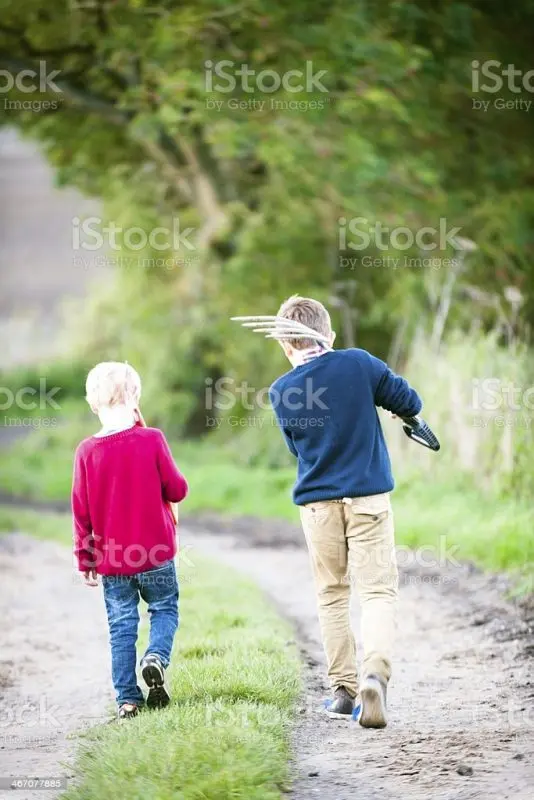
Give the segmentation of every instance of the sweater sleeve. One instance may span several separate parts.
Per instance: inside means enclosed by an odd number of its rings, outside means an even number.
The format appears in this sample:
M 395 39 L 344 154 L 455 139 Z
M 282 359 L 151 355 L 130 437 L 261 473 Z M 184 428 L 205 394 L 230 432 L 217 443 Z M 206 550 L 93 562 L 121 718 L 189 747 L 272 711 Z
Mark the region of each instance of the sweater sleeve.
M 270 402 L 276 417 L 278 427 L 279 427 L 287 447 L 294 457 L 298 457 L 298 453 L 295 447 L 291 431 L 283 424 L 283 420 L 280 416 L 280 409 L 279 394 L 274 385 L 270 387 L 269 394 Z
M 290 452 L 296 457 L 298 457 L 298 453 L 295 446 L 292 435 L 290 430 L 285 427 L 281 426 L 280 425 L 280 429 L 283 435 L 284 440 Z
M 84 571 L 96 567 L 93 537 L 93 532 L 89 509 L 86 470 L 83 458 L 78 447 L 75 455 L 71 499 L 71 503 L 73 518 L 74 554 L 77 561 L 79 571 Z
M 168 502 L 176 503 L 181 501 L 187 496 L 188 490 L 188 485 L 186 480 L 176 466 L 168 444 L 164 434 L 160 431 L 160 435 L 158 449 L 158 467 L 161 479 L 162 491 L 163 499 Z
M 371 360 L 374 379 L 373 384 L 375 404 L 401 417 L 409 417 L 417 415 L 422 409 L 422 401 L 417 393 L 404 378 L 396 374 L 381 360 L 369 354 Z

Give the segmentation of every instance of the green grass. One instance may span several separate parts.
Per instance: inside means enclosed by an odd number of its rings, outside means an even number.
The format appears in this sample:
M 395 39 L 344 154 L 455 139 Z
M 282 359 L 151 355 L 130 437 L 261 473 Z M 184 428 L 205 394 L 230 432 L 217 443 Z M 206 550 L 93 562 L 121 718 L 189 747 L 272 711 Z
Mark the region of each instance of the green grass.
M 146 712 L 123 726 L 105 725 L 94 728 L 82 739 L 75 770 L 79 783 L 63 795 L 70 800 L 99 800 L 103 797 L 127 797 L 133 800 L 180 798 L 186 800 L 205 798 L 234 798 L 270 800 L 281 797 L 289 782 L 290 736 L 294 705 L 300 691 L 300 666 L 290 627 L 280 619 L 255 586 L 237 574 L 188 550 L 180 565 L 181 621 L 169 674 L 173 704 L 162 712 Z M 45 515 L 0 508 L 0 530 L 23 530 L 34 535 L 65 541 L 71 536 L 69 515 Z
M 534 592 L 534 538 L 531 533 L 534 522 L 534 514 L 530 503 L 490 493 L 484 494 L 474 486 L 468 476 L 433 478 L 423 476 L 406 483 L 400 483 L 393 496 L 393 505 L 398 543 L 411 548 L 434 547 L 442 554 L 443 560 L 471 560 L 481 567 L 491 571 L 509 571 L 524 587 L 524 593 Z
M 234 514 L 284 518 L 296 521 L 298 516 L 291 502 L 291 489 L 294 479 L 294 468 L 271 469 L 259 466 L 252 467 L 242 462 L 234 450 L 209 443 L 174 443 L 173 451 L 178 464 L 186 475 L 191 488 L 190 494 L 183 506 L 184 514 L 208 510 Z M 38 430 L 18 441 L 8 449 L 0 450 L 0 489 L 22 497 L 59 501 L 68 500 L 71 488 L 73 453 L 78 443 L 95 430 L 95 422 L 86 416 L 81 416 L 55 430 Z
M 34 511 L 27 511 L 7 506 L 0 505 L 0 533 L 18 532 L 29 533 L 35 538 L 56 540 L 70 546 L 72 539 L 72 524 L 70 514 L 38 513 Z
M 188 458 L 187 452 L 180 457 L 180 448 L 175 448 L 177 459 L 190 484 L 190 494 L 183 504 L 184 513 L 193 513 L 209 510 L 232 515 L 250 515 L 260 517 L 286 519 L 294 522 L 298 522 L 298 514 L 291 498 L 291 490 L 295 476 L 295 469 L 270 469 L 262 467 L 252 467 L 213 458 L 210 450 L 206 448 L 197 455 L 205 455 L 205 460 L 202 464 L 196 457 Z
M 10 447 L 0 449 L 0 489 L 13 494 L 30 498 L 53 500 L 62 500 L 69 499 L 74 450 L 79 442 L 96 429 L 94 423 L 84 410 L 75 415 L 67 422 L 58 416 L 58 427 L 37 429 L 15 441 Z
M 82 783 L 65 794 L 69 800 L 92 800 L 115 796 L 143 800 L 148 796 L 162 800 L 179 797 L 185 800 L 210 797 L 231 798 L 279 798 L 289 781 L 288 764 L 292 710 L 300 689 L 298 660 L 289 629 L 270 608 L 255 587 L 228 570 L 188 552 L 192 565 L 180 568 L 182 623 L 169 673 L 173 702 L 169 709 L 156 713 L 145 712 L 126 726 L 101 726 L 82 747 L 77 766 Z
M 534 573 L 534 538 L 530 535 L 534 522 L 534 511 L 530 502 L 492 490 L 483 491 L 476 487 L 472 475 L 451 468 L 437 456 L 424 471 L 406 467 L 398 458 L 397 489 L 393 496 L 398 544 L 415 548 L 440 546 L 461 560 L 471 560 L 486 569 L 510 571 L 531 592 Z M 290 497 L 294 476 L 294 467 L 269 468 L 250 463 L 250 454 L 244 455 L 236 445 L 214 445 L 210 439 L 200 442 L 174 444 L 173 450 L 178 463 L 188 478 L 191 491 L 183 506 L 184 515 L 210 510 L 233 516 L 244 515 L 283 519 L 298 524 L 298 515 Z M 87 422 L 79 421 L 55 432 L 38 431 L 0 456 L 0 488 L 20 494 L 51 499 L 65 499 L 69 497 L 73 450 L 81 435 L 87 435 Z

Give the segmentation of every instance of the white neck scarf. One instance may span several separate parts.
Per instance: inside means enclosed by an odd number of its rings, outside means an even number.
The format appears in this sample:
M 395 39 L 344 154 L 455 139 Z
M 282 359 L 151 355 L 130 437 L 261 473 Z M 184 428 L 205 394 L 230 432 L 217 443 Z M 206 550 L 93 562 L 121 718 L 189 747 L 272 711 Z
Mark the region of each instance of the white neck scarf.
M 331 350 L 331 348 L 326 348 L 319 345 L 315 345 L 311 347 L 301 350 L 294 350 L 292 355 L 291 362 L 292 366 L 295 367 L 300 366 L 314 359 L 323 355 Z
M 134 409 L 125 405 L 117 405 L 112 407 L 104 406 L 99 409 L 98 414 L 102 427 L 97 436 L 103 436 L 129 429 L 135 425 Z

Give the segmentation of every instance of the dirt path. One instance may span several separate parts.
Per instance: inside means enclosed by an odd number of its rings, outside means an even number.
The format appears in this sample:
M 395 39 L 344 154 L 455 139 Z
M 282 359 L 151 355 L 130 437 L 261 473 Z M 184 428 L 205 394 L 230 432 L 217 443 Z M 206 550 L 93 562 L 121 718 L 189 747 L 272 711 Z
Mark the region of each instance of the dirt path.
M 2 648 L 0 654 L 0 776 L 21 777 L 42 777 L 71 776 L 72 770 L 68 765 L 76 746 L 74 733 L 107 718 L 112 696 L 110 681 L 105 612 L 100 592 L 91 592 L 75 579 L 69 549 L 53 543 L 37 541 L 21 534 L 0 536 L 0 617 L 2 621 Z M 43 792 L 18 790 L 15 794 L 0 789 L 0 798 L 10 794 L 21 800 L 55 797 L 57 793 L 51 790 Z
M 425 573 L 414 567 L 404 571 L 400 599 L 400 633 L 395 674 L 390 693 L 390 726 L 384 731 L 368 733 L 355 724 L 329 720 L 317 711 L 326 692 L 323 663 L 307 556 L 295 529 L 249 520 L 228 524 L 207 517 L 182 532 L 183 545 L 197 549 L 233 566 L 257 581 L 285 615 L 294 622 L 306 666 L 307 689 L 295 725 L 295 781 L 292 796 L 295 800 L 401 799 L 438 798 L 458 800 L 504 798 L 531 799 L 534 782 L 534 723 L 531 631 L 515 609 L 501 601 L 496 582 L 469 571 Z M 0 579 L 2 583 L 3 643 L 0 667 L 2 706 L 1 721 L 3 775 L 71 775 L 69 763 L 74 747 L 73 731 L 105 719 L 112 700 L 103 599 L 73 581 L 69 555 L 58 545 L 17 535 L 0 537 Z M 31 792 L 26 797 L 54 797 Z
M 365 731 L 355 724 L 331 720 L 318 712 L 327 690 L 310 572 L 299 534 L 285 526 L 277 532 L 265 524 L 256 527 L 252 521 L 235 525 L 232 534 L 207 535 L 196 530 L 183 540 L 244 572 L 260 584 L 285 615 L 295 622 L 306 665 L 307 689 L 295 731 L 296 779 L 292 796 L 297 800 L 319 797 L 323 800 L 384 800 L 440 798 L 454 800 L 505 798 L 532 799 L 534 783 L 534 720 L 533 629 L 512 606 L 502 602 L 498 583 L 467 568 L 445 572 L 420 570 L 415 564 L 402 571 L 397 659 L 389 697 L 390 725 L 385 731 Z M 355 626 L 359 617 L 354 609 Z
M 72 244 L 73 218 L 101 214 L 100 203 L 85 197 L 73 188 L 58 188 L 54 181 L 54 172 L 35 143 L 21 136 L 15 129 L 6 126 L 0 129 L 0 242 L 0 337 L 3 346 L 0 350 L 0 368 L 8 368 L 20 363 L 39 363 L 64 350 L 67 342 L 58 340 L 62 317 L 61 306 L 65 299 L 84 296 L 91 281 L 110 277 L 103 268 L 85 269 L 76 265 Z

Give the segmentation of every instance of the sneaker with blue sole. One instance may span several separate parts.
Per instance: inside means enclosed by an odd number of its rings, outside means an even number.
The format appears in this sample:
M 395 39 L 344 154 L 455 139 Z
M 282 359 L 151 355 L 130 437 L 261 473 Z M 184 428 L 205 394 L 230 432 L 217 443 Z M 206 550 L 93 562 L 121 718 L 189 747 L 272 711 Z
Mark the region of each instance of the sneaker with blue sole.
M 360 706 L 356 704 L 355 698 L 343 687 L 338 687 L 334 692 L 334 698 L 324 701 L 324 708 L 326 712 L 330 717 L 339 719 L 352 720 L 356 709 L 359 710 Z

